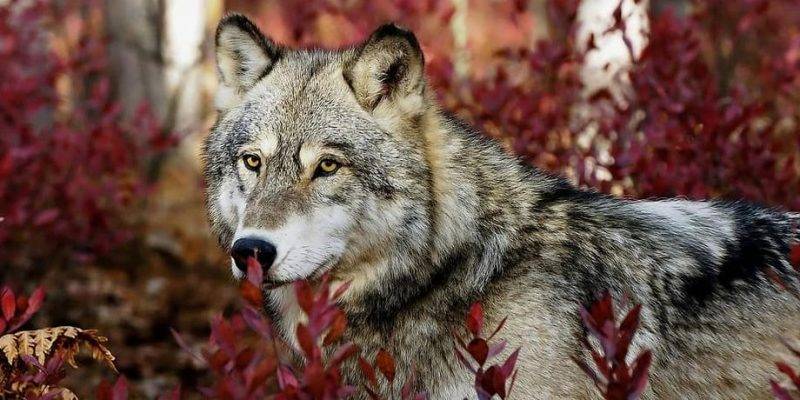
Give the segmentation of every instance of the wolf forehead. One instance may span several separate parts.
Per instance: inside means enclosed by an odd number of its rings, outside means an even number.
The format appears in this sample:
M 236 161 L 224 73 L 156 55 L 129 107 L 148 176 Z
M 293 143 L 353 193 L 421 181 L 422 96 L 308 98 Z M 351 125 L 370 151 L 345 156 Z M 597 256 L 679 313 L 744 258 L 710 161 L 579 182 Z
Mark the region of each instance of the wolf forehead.
M 300 54 L 279 61 L 270 74 L 264 77 L 240 99 L 237 105 L 223 99 L 228 108 L 220 111 L 219 121 L 214 131 L 227 135 L 231 144 L 235 145 L 270 136 L 278 136 L 284 140 L 302 140 L 355 141 L 368 135 L 382 133 L 380 127 L 372 122 L 358 105 L 341 74 L 341 58 L 329 55 L 325 57 L 309 52 L 297 52 Z M 227 95 L 223 90 L 221 96 Z

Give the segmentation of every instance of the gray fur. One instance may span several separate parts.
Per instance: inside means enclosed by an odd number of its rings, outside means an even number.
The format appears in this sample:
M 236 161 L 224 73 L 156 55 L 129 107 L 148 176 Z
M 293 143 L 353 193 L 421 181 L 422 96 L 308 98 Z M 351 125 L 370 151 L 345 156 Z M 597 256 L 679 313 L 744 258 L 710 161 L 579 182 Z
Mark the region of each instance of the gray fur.
M 523 346 L 515 399 L 592 398 L 594 389 L 569 357 L 581 355 L 579 341 L 584 333 L 576 311 L 605 289 L 643 304 L 642 325 L 632 353 L 643 347 L 652 348 L 655 356 L 647 398 L 736 399 L 769 398 L 768 379 L 774 375 L 772 362 L 785 354 L 779 337 L 800 332 L 800 302 L 772 284 L 763 271 L 769 267 L 791 287 L 799 286 L 787 258 L 790 242 L 797 239 L 798 215 L 738 202 L 630 201 L 578 189 L 563 180 L 527 166 L 460 121 L 441 111 L 432 99 L 421 72 L 424 61 L 413 34 L 393 26 L 382 27 L 361 46 L 335 51 L 286 49 L 272 43 L 242 16 L 231 16 L 220 22 L 218 54 L 236 54 L 248 65 L 220 64 L 222 81 L 219 119 L 207 139 L 204 151 L 209 217 L 223 247 L 230 248 L 233 238 L 252 234 L 277 243 L 279 260 L 266 274 L 269 313 L 274 314 L 289 343 L 299 316 L 288 285 L 272 288 L 297 278 L 315 278 L 328 271 L 336 283 L 353 282 L 341 304 L 349 320 L 347 339 L 355 341 L 369 356 L 383 346 L 398 358 L 400 382 L 415 364 L 422 385 L 434 399 L 462 398 L 470 393 L 471 379 L 454 360 L 452 331 L 460 328 L 469 304 L 482 301 L 491 326 L 507 315 L 510 319 L 502 334 L 513 347 Z M 312 178 L 317 160 L 330 152 L 340 158 L 343 166 L 332 176 Z M 265 164 L 257 173 L 241 168 L 241 151 L 258 152 Z M 231 47 L 263 52 L 263 57 L 236 53 Z M 353 382 L 360 376 L 351 364 L 344 373 Z M 253 80 L 252 70 L 266 71 Z

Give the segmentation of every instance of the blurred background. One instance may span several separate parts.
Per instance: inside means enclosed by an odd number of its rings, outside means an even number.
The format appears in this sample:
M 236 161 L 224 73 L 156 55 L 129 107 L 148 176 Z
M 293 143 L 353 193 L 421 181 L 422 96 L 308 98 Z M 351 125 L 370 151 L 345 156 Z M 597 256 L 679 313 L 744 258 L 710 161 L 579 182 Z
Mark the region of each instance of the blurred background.
M 217 20 L 227 12 L 245 12 L 280 44 L 334 48 L 359 43 L 381 22 L 395 21 L 415 31 L 425 51 L 430 85 L 444 105 L 536 166 L 567 176 L 576 183 L 617 195 L 641 198 L 663 196 L 740 198 L 800 211 L 800 2 L 793 0 L 522 0 L 511 1 L 431 0 L 0 0 L 0 283 L 24 290 L 43 284 L 48 294 L 47 304 L 29 326 L 72 325 L 98 329 L 108 338 L 119 368 L 145 397 L 152 397 L 179 381 L 193 386 L 203 373 L 176 345 L 168 329 L 181 331 L 191 346 L 199 346 L 208 334 L 208 319 L 235 306 L 238 293 L 228 274 L 228 262 L 205 223 L 200 145 L 215 117 L 212 104 L 216 84 L 212 38 Z M 93 367 L 70 372 L 67 385 L 82 396 L 109 372 Z

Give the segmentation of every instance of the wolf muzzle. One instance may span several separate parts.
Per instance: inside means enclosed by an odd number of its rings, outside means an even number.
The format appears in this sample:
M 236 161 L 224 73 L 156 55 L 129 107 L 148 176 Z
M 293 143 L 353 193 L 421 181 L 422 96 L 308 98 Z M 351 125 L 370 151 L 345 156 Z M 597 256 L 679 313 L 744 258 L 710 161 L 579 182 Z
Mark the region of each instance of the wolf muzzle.
M 276 247 L 272 244 L 264 240 L 252 238 L 242 238 L 235 241 L 231 250 L 231 255 L 238 269 L 247 274 L 247 259 L 253 256 L 259 263 L 264 271 L 268 270 L 272 265 L 276 257 Z

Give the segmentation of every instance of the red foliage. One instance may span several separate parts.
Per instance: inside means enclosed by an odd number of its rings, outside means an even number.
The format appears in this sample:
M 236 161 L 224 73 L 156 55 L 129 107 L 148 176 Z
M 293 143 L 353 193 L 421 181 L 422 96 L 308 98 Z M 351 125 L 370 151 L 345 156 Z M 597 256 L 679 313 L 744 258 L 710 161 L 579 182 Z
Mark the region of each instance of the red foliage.
M 0 78 L 0 241 L 0 258 L 8 265 L 34 265 L 37 261 L 46 260 L 52 265 L 55 257 L 82 257 L 106 253 L 131 237 L 129 207 L 141 201 L 146 189 L 145 168 L 150 157 L 167 148 L 172 142 L 169 135 L 165 135 L 145 107 L 129 121 L 122 117 L 120 108 L 110 97 L 108 79 L 105 72 L 105 45 L 87 14 L 94 0 L 77 0 L 58 4 L 45 0 L 24 1 L 12 0 L 0 6 Z
M 0 289 L 0 336 L 9 333 L 13 333 L 28 321 L 42 306 L 45 296 L 45 290 L 41 287 L 36 288 L 29 298 L 20 294 L 15 294 L 11 288 L 6 286 Z
M 723 197 L 741 197 L 769 204 L 800 208 L 798 161 L 796 155 L 800 145 L 800 129 L 795 111 L 786 107 L 787 99 L 797 99 L 800 91 L 795 78 L 800 70 L 797 57 L 787 57 L 797 52 L 798 33 L 783 42 L 770 41 L 773 47 L 759 48 L 758 53 L 750 54 L 737 43 L 760 43 L 764 29 L 771 19 L 759 17 L 767 12 L 770 3 L 763 1 L 699 2 L 690 17 L 679 17 L 671 12 L 651 16 L 649 41 L 639 58 L 627 73 L 631 89 L 624 103 L 612 106 L 597 120 L 601 135 L 611 143 L 610 153 L 615 163 L 608 165 L 612 180 L 594 183 L 607 190 L 619 184 L 627 194 L 644 197 L 686 195 L 694 198 Z M 792 7 L 798 11 L 797 4 L 774 2 L 778 8 Z M 723 29 L 719 26 L 738 26 L 730 21 L 740 21 L 737 29 Z M 777 75 L 763 73 L 767 68 L 779 71 Z M 609 105 L 608 101 L 599 101 L 598 108 Z M 734 50 L 719 48 L 727 45 L 737 46 Z
M 278 381 L 281 391 L 277 398 L 282 399 L 333 399 L 350 397 L 355 391 L 355 387 L 344 384 L 339 369 L 342 362 L 355 355 L 360 350 L 352 343 L 346 343 L 333 347 L 341 338 L 346 320 L 342 311 L 337 307 L 336 302 L 346 290 L 348 285 L 341 285 L 332 295 L 327 275 L 322 280 L 316 293 L 307 281 L 294 282 L 294 289 L 299 305 L 308 318 L 308 323 L 299 323 L 296 329 L 296 340 L 304 356 L 302 371 L 295 371 L 289 364 L 281 364 L 278 369 Z M 331 354 L 326 360 L 322 357 L 326 353 Z M 327 350 L 322 348 L 328 346 Z
M 11 372 L 9 381 L 19 387 L 24 387 L 37 388 L 53 386 L 57 385 L 65 376 L 65 371 L 64 367 L 65 361 L 61 354 L 57 353 L 51 357 L 42 365 L 35 357 L 27 356 L 21 356 L 24 362 L 29 368 L 23 371 L 16 370 Z M 59 390 L 54 390 L 47 393 L 38 393 L 32 390 L 25 394 L 27 399 L 36 400 L 49 400 L 55 397 L 62 392 Z
M 490 343 L 506 322 L 504 318 L 487 338 L 483 336 L 484 315 L 481 303 L 474 303 L 467 314 L 465 323 L 469 334 L 469 342 L 465 342 L 459 334 L 454 334 L 457 344 L 455 352 L 457 358 L 465 368 L 475 376 L 474 386 L 479 399 L 488 400 L 496 396 L 505 400 L 511 393 L 517 373 L 516 363 L 520 349 L 518 348 L 514 351 L 500 364 L 489 365 L 490 360 L 498 356 L 505 350 L 507 343 L 503 340 L 496 343 Z M 466 359 L 468 354 L 471 359 Z
M 792 391 L 800 393 L 800 376 L 788 363 L 780 361 L 782 362 L 776 362 L 777 369 L 789 379 L 790 383 L 795 389 L 790 389 L 787 387 L 783 386 L 775 380 L 770 380 L 770 383 L 773 394 L 777 400 L 796 400 L 791 394 Z M 785 344 L 792 354 L 800 361 L 800 350 L 788 343 Z
M 113 385 L 104 380 L 98 386 L 95 391 L 96 395 L 95 396 L 96 400 L 127 400 L 129 394 L 128 383 L 126 377 L 120 377 Z
M 330 399 L 347 398 L 357 390 L 342 381 L 340 370 L 341 363 L 358 353 L 358 348 L 351 343 L 339 344 L 346 326 L 344 313 L 336 305 L 336 301 L 347 289 L 347 285 L 342 286 L 332 293 L 326 276 L 315 290 L 305 281 L 295 282 L 294 289 L 299 303 L 309 322 L 298 324 L 296 331 L 298 345 L 303 354 L 303 363 L 298 368 L 278 359 L 278 338 L 274 335 L 271 321 L 260 311 L 263 301 L 260 287 L 263 277 L 261 266 L 253 257 L 248 262 L 248 276 L 241 286 L 242 299 L 246 302 L 243 309 L 229 318 L 217 317 L 213 320 L 209 346 L 198 356 L 176 332 L 174 336 L 183 349 L 205 363 L 213 374 L 214 383 L 209 387 L 200 389 L 201 393 L 208 398 L 229 399 L 258 399 L 274 394 L 276 399 Z
M 638 327 L 641 306 L 637 305 L 630 309 L 621 322 L 617 323 L 616 315 L 611 295 L 607 292 L 588 309 L 581 307 L 580 312 L 581 318 L 588 332 L 600 345 L 599 353 L 587 339 L 583 341 L 585 347 L 590 353 L 595 368 L 590 367 L 583 359 L 573 359 L 594 382 L 604 399 L 611 400 L 625 400 L 638 399 L 646 388 L 648 377 L 648 372 L 652 359 L 652 354 L 650 350 L 643 350 L 629 365 L 627 359 L 629 348 Z
M 374 364 L 370 364 L 364 357 L 359 356 L 358 361 L 360 369 L 365 380 L 364 389 L 369 397 L 374 400 L 380 400 L 385 399 L 375 392 L 380 387 L 376 370 L 378 370 L 386 381 L 389 387 L 394 388 L 394 384 L 396 373 L 396 364 L 392 355 L 384 349 L 380 349 L 376 355 Z M 414 392 L 414 386 L 416 378 L 413 369 L 401 388 L 399 398 L 402 400 L 426 400 L 428 395 L 424 392 Z M 396 396 L 390 398 L 396 398 Z
M 276 372 L 277 362 L 270 331 L 264 317 L 248 305 L 242 312 L 228 319 L 218 316 L 211 321 L 211 334 L 209 338 L 209 344 L 200 355 L 190 348 L 176 332 L 172 332 L 180 346 L 195 358 L 204 362 L 211 372 L 214 383 L 208 387 L 198 388 L 206 398 L 231 399 L 255 399 L 264 398 L 271 390 L 273 383 L 270 379 Z M 255 340 L 247 335 L 249 328 L 262 335 L 262 340 Z

